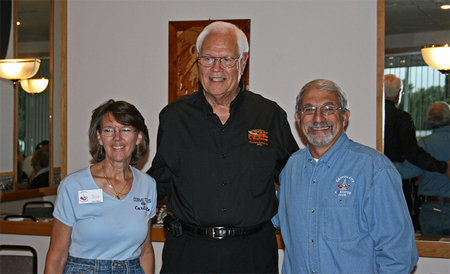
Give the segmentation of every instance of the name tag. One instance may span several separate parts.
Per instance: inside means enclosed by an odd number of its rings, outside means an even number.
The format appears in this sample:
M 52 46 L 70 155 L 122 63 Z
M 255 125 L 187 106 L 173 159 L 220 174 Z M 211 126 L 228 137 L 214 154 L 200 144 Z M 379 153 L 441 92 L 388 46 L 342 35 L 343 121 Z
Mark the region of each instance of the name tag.
M 79 203 L 80 204 L 99 203 L 103 202 L 103 190 L 101 189 L 93 189 L 91 190 L 82 190 L 78 191 Z

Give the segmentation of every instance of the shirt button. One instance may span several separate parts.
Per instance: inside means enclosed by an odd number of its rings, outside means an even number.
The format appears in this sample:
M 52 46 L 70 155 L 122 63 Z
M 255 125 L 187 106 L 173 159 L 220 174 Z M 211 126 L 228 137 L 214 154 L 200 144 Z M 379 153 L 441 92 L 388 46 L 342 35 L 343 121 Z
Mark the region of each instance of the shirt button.
M 222 185 L 225 186 L 226 184 L 226 182 L 222 182 Z
M 311 239 L 310 242 L 313 243 L 313 239 Z
M 224 158 L 225 158 L 225 154 L 222 154 L 221 157 Z
M 313 183 L 316 183 L 316 180 L 313 180 Z
M 311 211 L 313 214 L 315 212 L 313 208 Z
M 225 212 L 226 210 L 225 206 L 224 208 L 221 209 L 222 212 Z
M 315 269 L 314 271 L 313 269 L 312 273 L 316 273 Z

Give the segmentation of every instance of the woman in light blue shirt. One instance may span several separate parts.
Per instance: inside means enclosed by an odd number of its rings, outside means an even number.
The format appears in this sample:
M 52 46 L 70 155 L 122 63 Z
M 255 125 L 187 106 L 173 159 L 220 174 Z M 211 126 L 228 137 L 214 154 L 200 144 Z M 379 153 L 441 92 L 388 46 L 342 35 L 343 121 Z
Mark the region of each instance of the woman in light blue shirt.
M 156 183 L 150 176 L 132 167 L 141 161 L 148 151 L 149 140 L 147 127 L 141 114 L 133 105 L 123 101 L 115 101 L 111 99 L 93 111 L 89 132 L 90 152 L 96 163 L 66 177 L 60 184 L 55 206 L 51 240 L 46 262 L 45 273 L 111 273 L 115 271 L 130 273 L 154 273 L 154 253 L 151 241 L 151 219 L 156 213 Z

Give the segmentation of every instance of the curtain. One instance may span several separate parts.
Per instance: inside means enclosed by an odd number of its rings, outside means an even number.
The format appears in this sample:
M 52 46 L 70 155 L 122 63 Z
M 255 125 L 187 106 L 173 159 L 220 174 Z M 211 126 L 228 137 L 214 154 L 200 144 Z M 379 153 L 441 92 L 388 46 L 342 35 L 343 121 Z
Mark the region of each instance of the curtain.
M 25 150 L 24 152 L 25 156 L 32 155 L 35 150 L 36 145 L 45 140 L 49 140 L 49 86 L 42 93 L 32 94 L 23 91 L 19 84 L 19 140 L 24 141 L 25 146 Z M 41 62 L 40 68 L 37 74 L 32 78 L 40 78 L 44 77 L 51 80 L 50 77 L 50 65 L 49 58 L 40 58 Z

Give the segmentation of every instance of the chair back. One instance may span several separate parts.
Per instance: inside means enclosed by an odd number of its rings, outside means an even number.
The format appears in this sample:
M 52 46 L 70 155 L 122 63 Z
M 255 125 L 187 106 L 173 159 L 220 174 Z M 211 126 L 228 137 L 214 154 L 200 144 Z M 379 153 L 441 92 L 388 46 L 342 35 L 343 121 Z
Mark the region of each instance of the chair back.
M 2 244 L 0 247 L 0 251 L 7 250 L 12 251 L 16 254 L 16 253 L 20 254 L 25 253 L 22 255 L 8 255 L 0 253 L 0 257 L 1 273 L 37 273 L 37 253 L 35 249 L 31 246 L 17 245 L 12 245 Z M 31 252 L 33 256 L 29 256 L 29 252 Z
M 24 204 L 22 212 L 22 215 L 32 216 L 37 218 L 40 217 L 47 218 L 51 218 L 53 217 L 52 212 L 53 214 L 54 207 L 53 203 L 49 201 L 31 201 Z

